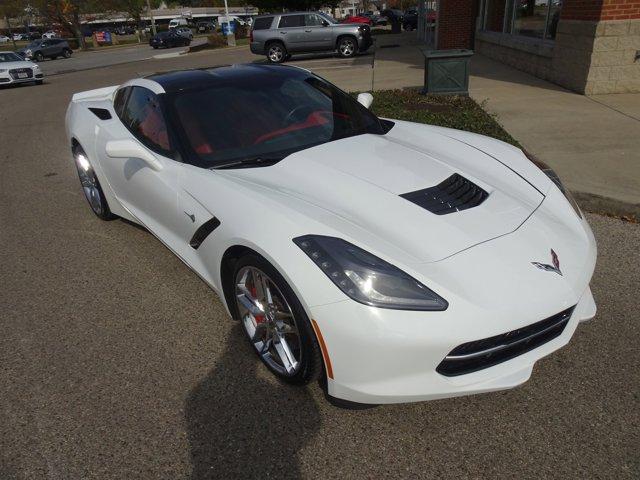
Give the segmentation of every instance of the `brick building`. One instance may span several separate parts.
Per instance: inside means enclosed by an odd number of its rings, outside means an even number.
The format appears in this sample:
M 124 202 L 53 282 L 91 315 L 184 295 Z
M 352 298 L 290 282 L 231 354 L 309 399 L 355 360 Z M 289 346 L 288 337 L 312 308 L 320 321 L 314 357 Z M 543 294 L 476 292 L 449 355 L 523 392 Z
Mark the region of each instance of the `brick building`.
M 438 48 L 473 48 L 478 52 L 578 92 L 586 94 L 640 92 L 640 0 L 440 0 L 440 9 L 438 31 Z

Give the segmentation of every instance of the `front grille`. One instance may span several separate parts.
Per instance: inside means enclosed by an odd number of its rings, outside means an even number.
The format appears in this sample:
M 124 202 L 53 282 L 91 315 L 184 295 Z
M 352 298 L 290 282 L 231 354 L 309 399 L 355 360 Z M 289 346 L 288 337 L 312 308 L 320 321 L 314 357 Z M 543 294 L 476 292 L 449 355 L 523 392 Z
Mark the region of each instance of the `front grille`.
M 475 207 L 481 204 L 489 195 L 487 192 L 469 180 L 456 173 L 451 176 L 436 186 L 400 195 L 404 198 L 424 208 L 437 215 L 443 215 Z
M 462 344 L 452 350 L 438 366 L 436 372 L 446 376 L 456 376 L 466 374 L 490 367 L 508 360 L 532 350 L 544 344 L 561 335 L 568 322 L 575 307 L 572 307 L 553 316 L 538 322 L 509 332 L 491 337 Z
M 19 79 L 29 78 L 33 78 L 33 73 L 32 69 L 28 68 L 20 68 L 18 69 L 11 69 L 10 68 L 9 73 L 14 80 Z M 26 74 L 26 77 L 22 76 L 22 77 L 18 75 L 21 74 Z

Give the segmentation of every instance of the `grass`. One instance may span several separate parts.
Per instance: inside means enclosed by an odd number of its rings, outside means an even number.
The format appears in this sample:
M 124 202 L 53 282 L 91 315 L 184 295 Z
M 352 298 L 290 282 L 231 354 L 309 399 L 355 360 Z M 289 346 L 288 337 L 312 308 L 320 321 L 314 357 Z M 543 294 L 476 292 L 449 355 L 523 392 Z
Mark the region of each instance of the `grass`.
M 374 99 L 372 107 L 373 112 L 378 116 L 463 130 L 493 137 L 519 147 L 519 143 L 503 129 L 494 116 L 488 113 L 470 97 L 454 95 L 424 95 L 415 89 L 406 89 L 404 90 L 391 90 L 377 91 L 373 93 Z

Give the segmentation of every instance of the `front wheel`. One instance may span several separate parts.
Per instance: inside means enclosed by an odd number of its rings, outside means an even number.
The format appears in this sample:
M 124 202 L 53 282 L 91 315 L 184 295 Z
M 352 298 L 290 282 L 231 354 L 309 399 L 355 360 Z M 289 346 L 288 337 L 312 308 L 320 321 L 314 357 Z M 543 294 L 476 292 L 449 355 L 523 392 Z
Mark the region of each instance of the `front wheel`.
M 284 381 L 291 384 L 304 385 L 317 378 L 322 370 L 322 356 L 310 322 L 300 302 L 286 281 L 272 265 L 259 255 L 250 254 L 240 258 L 236 264 L 233 279 L 235 305 L 231 306 L 235 317 L 240 319 L 246 335 L 258 356 L 271 372 Z
M 72 51 L 68 49 L 65 49 L 63 52 L 63 57 L 67 59 L 71 57 L 72 53 Z
M 267 59 L 272 63 L 282 63 L 286 59 L 288 54 L 286 49 L 282 43 L 278 42 L 274 42 L 269 45 L 267 49 Z
M 347 58 L 355 56 L 357 52 L 357 44 L 356 40 L 352 37 L 344 37 L 339 40 L 337 50 L 341 57 Z
M 103 220 L 110 220 L 116 217 L 110 210 L 102 189 L 94 170 L 87 158 L 85 153 L 80 146 L 76 146 L 73 151 L 74 158 L 78 174 L 85 197 L 88 202 L 90 207 L 96 216 Z
M 34 59 L 38 62 L 42 62 L 44 59 L 44 57 L 42 53 L 40 52 L 36 52 L 34 55 Z

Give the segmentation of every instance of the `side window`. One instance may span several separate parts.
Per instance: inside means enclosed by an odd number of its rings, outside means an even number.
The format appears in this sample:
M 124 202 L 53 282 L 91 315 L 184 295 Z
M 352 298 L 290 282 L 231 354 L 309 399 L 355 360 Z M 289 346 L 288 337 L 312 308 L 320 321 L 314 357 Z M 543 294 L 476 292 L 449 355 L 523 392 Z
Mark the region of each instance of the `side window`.
M 308 26 L 321 26 L 323 25 L 322 21 L 318 15 L 312 14 L 305 14 L 305 25 Z
M 128 94 L 130 90 L 130 87 L 126 87 L 118 90 L 117 91 L 114 97 L 114 108 L 117 115 L 122 119 L 123 111 L 124 107 Z
M 158 97 L 152 92 L 144 87 L 132 87 L 121 118 L 126 127 L 144 144 L 151 149 L 166 156 L 170 150 L 170 146 L 168 132 L 165 120 L 160 105 Z
M 253 30 L 265 30 L 270 28 L 273 21 L 273 17 L 261 17 L 263 18 L 258 18 L 254 21 Z
M 304 26 L 304 15 L 287 15 L 281 17 L 278 28 L 302 27 Z

